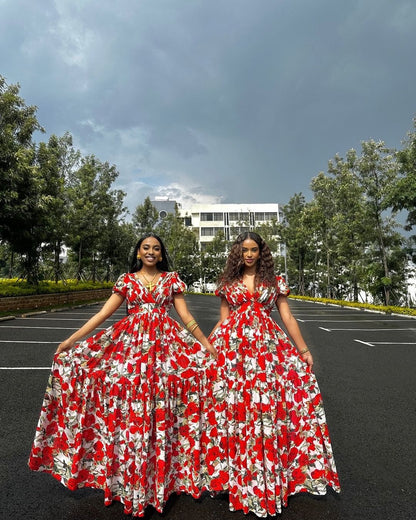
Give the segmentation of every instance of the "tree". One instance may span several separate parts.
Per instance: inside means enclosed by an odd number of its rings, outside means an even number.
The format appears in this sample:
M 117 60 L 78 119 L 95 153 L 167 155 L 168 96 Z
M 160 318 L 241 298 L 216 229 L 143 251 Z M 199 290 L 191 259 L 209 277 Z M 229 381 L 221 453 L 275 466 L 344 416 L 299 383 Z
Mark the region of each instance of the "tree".
M 305 213 L 307 205 L 302 192 L 294 195 L 282 209 L 283 216 L 283 220 L 278 227 L 280 237 L 286 248 L 286 256 L 288 263 L 288 277 L 296 288 L 297 292 L 303 296 L 305 293 L 305 264 L 308 251 L 308 247 L 311 230 L 305 226 Z
M 130 267 L 131 256 L 134 246 L 137 241 L 137 236 L 133 224 L 124 222 L 120 222 L 115 218 L 109 222 L 107 229 L 101 240 L 100 250 L 102 254 L 102 267 L 104 271 L 104 277 L 106 281 L 114 280 L 120 273 L 128 271 Z
M 146 197 L 143 204 L 137 206 L 133 215 L 132 221 L 133 225 L 137 231 L 138 236 L 141 236 L 146 233 L 153 231 L 158 221 L 159 217 L 157 210 L 152 204 L 149 197 Z
M 357 165 L 357 154 L 353 149 L 348 152 L 345 160 L 337 155 L 333 161 L 329 161 L 328 170 L 334 181 L 332 191 L 335 204 L 335 212 L 333 217 L 334 231 L 336 242 L 335 250 L 338 275 L 338 286 L 341 290 L 340 296 L 344 297 L 352 291 L 352 297 L 354 301 L 358 301 L 359 293 L 359 285 L 363 264 L 363 252 L 367 246 L 369 233 L 367 220 L 365 216 L 365 200 L 363 190 L 359 183 L 356 171 Z
M 35 146 L 32 140 L 33 132 L 43 130 L 36 118 L 36 106 L 26 106 L 24 101 L 19 95 L 19 85 L 7 85 L 4 78 L 0 75 L 0 204 L 1 208 L 0 219 L 0 240 L 8 242 L 13 253 L 21 253 L 27 278 L 31 282 L 38 283 L 38 268 L 41 244 L 44 238 L 41 223 L 45 211 L 44 184 L 35 163 Z
M 394 210 L 407 210 L 408 212 L 405 229 L 409 231 L 416 225 L 416 118 L 413 120 L 415 131 L 408 133 L 408 137 L 404 144 L 404 148 L 397 152 L 398 165 L 401 176 L 393 186 L 390 194 L 389 203 Z M 416 235 L 412 235 L 413 242 L 416 242 Z
M 95 281 L 97 274 L 97 263 L 100 259 L 100 246 L 103 250 L 103 237 L 110 233 L 109 228 L 117 222 L 124 210 L 122 203 L 125 194 L 120 190 L 110 190 L 111 186 L 118 176 L 115 166 L 110 166 L 107 162 L 103 163 L 97 159 L 93 154 L 81 159 L 81 164 L 79 168 L 69 173 L 69 179 L 67 191 L 69 208 L 68 215 L 68 231 L 66 237 L 66 242 L 71 248 L 76 257 L 77 267 L 76 278 L 80 279 L 85 277 L 85 268 L 90 268 L 91 278 Z
M 199 278 L 200 268 L 200 258 L 197 239 L 192 230 L 186 227 L 176 207 L 175 214 L 169 214 L 158 223 L 154 230 L 157 235 L 162 239 L 168 252 L 171 263 L 174 270 L 178 271 L 182 279 L 188 284 L 190 284 Z
M 227 253 L 228 243 L 225 238 L 224 232 L 221 229 L 215 236 L 212 241 L 206 244 L 205 249 L 201 251 L 201 278 L 206 282 L 216 282 L 225 265 Z
M 389 215 L 387 211 L 390 203 L 390 190 L 397 177 L 398 167 L 395 154 L 385 146 L 384 142 L 371 140 L 362 143 L 362 154 L 358 161 L 357 173 L 366 198 L 366 216 L 373 241 L 377 246 L 371 250 L 373 255 L 371 261 L 380 263 L 380 268 L 374 272 L 378 278 L 372 283 L 372 287 L 382 287 L 382 295 L 385 305 L 390 305 L 391 290 L 400 291 L 400 287 L 394 285 L 393 268 L 393 257 L 397 260 L 400 256 L 397 251 L 393 252 L 394 248 L 402 249 L 401 238 L 395 230 L 398 226 L 394 219 L 394 214 Z M 403 266 L 395 264 L 394 270 L 402 270 Z
M 67 132 L 63 137 L 59 137 L 52 135 L 49 139 L 48 143 L 40 143 L 37 150 L 37 163 L 46 188 L 48 208 L 45 218 L 44 226 L 47 231 L 47 243 L 43 246 L 43 251 L 52 253 L 53 257 L 52 263 L 53 279 L 57 282 L 64 277 L 63 275 L 60 257 L 62 250 L 64 238 L 68 228 L 68 213 L 67 180 L 70 173 L 80 161 L 80 152 L 73 149 L 72 142 L 72 136 Z

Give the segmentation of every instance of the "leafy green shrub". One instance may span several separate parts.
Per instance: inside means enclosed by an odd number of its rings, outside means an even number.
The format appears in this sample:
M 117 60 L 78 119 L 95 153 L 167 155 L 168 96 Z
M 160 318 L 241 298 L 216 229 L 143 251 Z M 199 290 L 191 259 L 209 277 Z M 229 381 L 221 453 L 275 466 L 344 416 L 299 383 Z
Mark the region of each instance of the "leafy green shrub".
M 314 301 L 319 303 L 337 305 L 347 307 L 359 308 L 363 309 L 372 310 L 389 314 L 402 314 L 407 315 L 416 316 L 416 309 L 408 308 L 404 307 L 390 306 L 375 305 L 366 303 L 345 301 L 343 300 L 336 300 L 324 298 L 316 298 L 305 296 L 291 295 L 290 298 L 302 300 Z
M 115 282 L 80 282 L 76 280 L 67 280 L 56 283 L 52 281 L 43 281 L 36 285 L 28 284 L 25 280 L 17 279 L 0 279 L 0 297 L 21 296 L 39 294 L 49 294 L 65 292 L 80 291 L 108 288 L 112 288 Z

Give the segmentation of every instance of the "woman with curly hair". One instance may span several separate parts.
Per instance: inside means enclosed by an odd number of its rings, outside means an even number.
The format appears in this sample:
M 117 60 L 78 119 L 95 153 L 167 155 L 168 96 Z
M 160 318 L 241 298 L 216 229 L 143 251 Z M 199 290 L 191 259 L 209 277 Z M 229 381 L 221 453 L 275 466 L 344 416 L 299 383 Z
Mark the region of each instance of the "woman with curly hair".
M 269 247 L 257 233 L 247 232 L 240 235 L 232 246 L 216 294 L 221 297 L 220 318 L 208 339 L 218 352 L 217 364 L 213 374 L 212 397 L 213 406 L 206 408 L 206 423 L 202 437 L 206 488 L 213 493 L 229 491 L 229 509 L 255 513 L 260 518 L 279 513 L 290 495 L 301 492 L 323 495 L 329 485 L 336 491 L 340 490 L 319 387 L 312 371 L 313 357 L 290 310 L 288 299 L 289 289 L 282 277 L 275 275 L 273 259 Z M 275 305 L 291 340 L 270 316 Z

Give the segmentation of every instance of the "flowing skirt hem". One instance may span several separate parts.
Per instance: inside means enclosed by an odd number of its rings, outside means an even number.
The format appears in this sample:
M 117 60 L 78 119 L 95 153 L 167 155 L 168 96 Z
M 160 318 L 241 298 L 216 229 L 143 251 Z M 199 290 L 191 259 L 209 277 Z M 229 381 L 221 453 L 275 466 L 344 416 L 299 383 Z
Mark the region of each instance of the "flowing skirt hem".
M 194 485 L 190 490 L 180 482 L 176 482 L 169 491 L 164 492 L 164 498 L 163 503 L 153 497 L 141 502 L 135 507 L 132 506 L 132 500 L 126 496 L 122 496 L 113 492 L 104 484 L 100 484 L 96 482 L 89 482 L 81 481 L 68 485 L 68 479 L 64 477 L 52 469 L 43 468 L 40 470 L 32 467 L 29 461 L 29 468 L 34 471 L 45 473 L 50 475 L 70 491 L 86 488 L 99 490 L 104 492 L 104 505 L 108 507 L 114 502 L 120 502 L 124 507 L 124 514 L 136 517 L 144 517 L 146 508 L 150 506 L 154 508 L 158 513 L 162 514 L 167 501 L 172 494 L 185 494 L 190 496 L 195 499 L 201 498 L 202 491 Z
M 217 496 L 229 493 L 229 510 L 233 512 L 237 511 L 241 511 L 245 514 L 254 513 L 257 517 L 264 518 L 281 514 L 283 508 L 287 507 L 289 497 L 301 494 L 308 494 L 316 496 L 323 496 L 327 495 L 329 487 L 334 493 L 341 493 L 341 489 L 338 482 L 326 482 L 326 484 L 321 484 L 315 488 L 309 489 L 302 485 L 298 486 L 293 490 L 288 492 L 283 498 L 276 498 L 275 507 L 274 511 L 270 510 L 270 507 L 266 508 L 258 508 L 254 507 L 254 502 L 252 506 L 251 506 L 241 502 L 239 498 L 231 495 L 228 488 L 213 490 L 206 486 L 202 488 L 201 492 L 207 492 L 214 500 Z

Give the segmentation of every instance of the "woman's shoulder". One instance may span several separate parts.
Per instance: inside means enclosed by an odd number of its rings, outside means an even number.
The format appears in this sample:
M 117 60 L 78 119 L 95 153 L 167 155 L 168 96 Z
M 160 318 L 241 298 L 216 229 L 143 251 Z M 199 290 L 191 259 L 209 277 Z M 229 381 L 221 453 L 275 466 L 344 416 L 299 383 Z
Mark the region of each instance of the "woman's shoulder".
M 176 271 L 162 271 L 161 274 L 161 276 L 166 278 L 173 279 L 180 278 L 179 273 Z
M 164 284 L 172 288 L 174 294 L 183 293 L 187 288 L 185 283 L 180 277 L 177 271 L 164 271 L 161 276 L 164 278 Z
M 134 273 L 130 273 L 127 272 L 120 274 L 113 286 L 112 293 L 116 292 L 121 293 L 125 295 L 128 289 L 129 283 L 135 276 Z
M 117 279 L 116 282 L 117 283 L 123 282 L 130 277 L 134 277 L 135 276 L 134 273 L 125 272 L 121 274 L 120 274 Z
M 215 295 L 218 296 L 223 297 L 231 291 L 232 291 L 236 284 L 237 280 L 232 280 L 234 281 L 226 282 L 224 281 L 219 283 L 215 291 Z
M 276 286 L 277 290 L 280 295 L 285 296 L 289 295 L 290 291 L 290 289 L 284 277 L 276 274 L 275 278 L 276 280 Z

